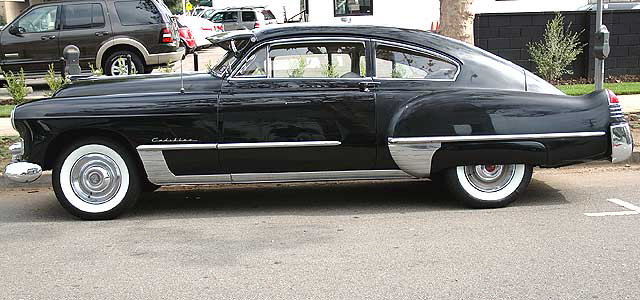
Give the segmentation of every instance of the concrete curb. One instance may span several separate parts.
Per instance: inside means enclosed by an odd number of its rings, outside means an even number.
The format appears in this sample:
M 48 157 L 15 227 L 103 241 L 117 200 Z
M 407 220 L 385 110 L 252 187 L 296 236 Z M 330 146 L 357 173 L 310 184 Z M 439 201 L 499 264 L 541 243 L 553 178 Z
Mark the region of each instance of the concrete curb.
M 29 183 L 17 183 L 10 180 L 5 177 L 4 174 L 0 175 L 0 190 L 18 189 L 23 188 L 46 188 L 51 187 L 51 171 L 45 171 L 40 178 L 33 182 Z
M 0 191 L 5 190 L 25 188 L 48 188 L 52 186 L 51 184 L 52 180 L 51 175 L 52 177 L 51 171 L 45 171 L 39 179 L 34 182 L 30 183 L 16 183 L 9 180 L 1 174 L 0 177 Z M 625 163 L 630 164 L 640 164 L 640 151 L 634 151 L 631 158 Z M 594 167 L 601 166 L 610 166 L 614 165 L 606 161 L 602 161 L 593 165 Z

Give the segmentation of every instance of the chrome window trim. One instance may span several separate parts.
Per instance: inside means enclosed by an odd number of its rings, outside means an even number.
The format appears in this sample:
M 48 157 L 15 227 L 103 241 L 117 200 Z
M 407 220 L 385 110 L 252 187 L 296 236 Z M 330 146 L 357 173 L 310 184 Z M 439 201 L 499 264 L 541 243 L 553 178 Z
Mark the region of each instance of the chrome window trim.
M 264 80 L 291 80 L 292 78 L 274 78 L 269 76 L 270 72 L 269 64 L 267 64 L 267 76 L 254 78 L 252 77 L 237 77 L 236 75 L 242 67 L 253 54 L 262 47 L 266 45 L 267 59 L 269 54 L 270 48 L 273 45 L 279 45 L 291 43 L 292 44 L 299 44 L 309 42 L 320 42 L 337 43 L 346 41 L 350 41 L 357 44 L 362 42 L 365 52 L 365 59 L 367 47 L 366 42 L 371 39 L 354 37 L 355 38 L 343 37 L 337 37 L 327 36 L 321 37 L 315 36 L 317 37 L 295 38 L 285 38 L 262 42 L 253 46 L 242 59 L 230 74 L 227 80 L 253 80 L 257 79 Z M 345 78 L 305 77 L 303 78 L 293 78 L 296 80 L 304 79 L 321 80 L 349 79 L 354 80 L 363 80 L 371 77 L 351 78 Z
M 377 45 L 385 45 L 398 48 L 421 53 L 427 55 L 434 56 L 455 65 L 457 69 L 455 74 L 452 79 L 438 79 L 416 78 L 382 78 L 375 76 L 373 78 L 378 80 L 397 80 L 420 81 L 425 81 L 448 82 L 455 82 L 461 72 L 462 66 L 460 62 L 453 58 L 448 56 L 429 49 L 415 46 L 411 45 L 407 45 L 395 42 L 378 39 L 372 39 L 370 40 L 376 43 L 376 44 L 373 50 L 373 64 L 375 67 L 376 55 L 375 57 Z M 377 76 L 377 69 L 376 74 Z
M 484 141 L 522 140 L 523 139 L 542 139 L 565 138 L 592 137 L 605 135 L 607 133 L 603 131 L 598 131 L 594 132 L 580 132 L 558 133 L 530 134 L 490 135 L 464 136 L 446 136 L 424 137 L 413 137 L 397 138 L 391 137 L 387 139 L 390 144 L 409 144 L 432 143 L 461 142 Z

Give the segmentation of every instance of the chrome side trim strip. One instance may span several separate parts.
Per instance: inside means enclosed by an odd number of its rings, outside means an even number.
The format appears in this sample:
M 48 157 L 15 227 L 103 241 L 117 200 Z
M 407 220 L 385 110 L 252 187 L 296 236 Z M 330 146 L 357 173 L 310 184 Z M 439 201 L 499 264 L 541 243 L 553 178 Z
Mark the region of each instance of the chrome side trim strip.
M 136 148 L 138 152 L 145 151 L 152 151 L 175 150 L 209 150 L 213 149 L 214 150 L 218 148 L 218 144 L 212 143 L 208 144 L 169 144 L 147 145 L 141 145 Z
M 230 174 L 210 175 L 200 175 L 178 176 L 174 174 L 170 171 L 162 153 L 162 149 L 152 148 L 148 148 L 155 145 L 151 145 L 149 146 L 139 146 L 137 149 L 144 167 L 145 171 L 150 182 L 158 185 L 177 184 L 192 184 L 215 183 L 219 183 L 230 182 Z M 141 149 L 141 147 L 146 147 L 146 149 Z
M 222 150 L 231 149 L 247 149 L 270 148 L 278 148 L 301 147 L 306 147 L 329 146 L 338 146 L 342 143 L 338 141 L 304 141 L 302 142 L 269 142 L 247 143 L 224 143 L 218 144 L 218 149 Z
M 352 180 L 367 180 L 390 179 L 405 179 L 413 177 L 401 170 L 359 170 L 357 171 L 331 171 L 309 172 L 293 172 L 271 173 L 249 173 L 231 174 L 233 183 L 258 183 L 281 182 L 325 181 Z
M 460 142 L 481 141 L 494 141 L 511 140 L 534 139 L 570 138 L 603 136 L 607 133 L 603 131 L 598 131 L 596 132 L 581 132 L 559 133 L 533 134 L 523 134 L 501 135 L 488 135 L 466 136 L 448 136 L 426 137 L 391 138 L 387 138 L 390 144 L 408 144 L 431 143 Z

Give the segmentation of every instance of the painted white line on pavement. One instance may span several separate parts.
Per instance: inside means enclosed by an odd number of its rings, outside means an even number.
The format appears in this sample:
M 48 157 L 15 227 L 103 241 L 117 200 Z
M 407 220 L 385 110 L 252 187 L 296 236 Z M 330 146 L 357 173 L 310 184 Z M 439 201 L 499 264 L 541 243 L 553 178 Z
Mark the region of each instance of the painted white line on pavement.
M 593 217 L 606 216 L 614 216 L 629 215 L 633 215 L 640 214 L 640 207 L 622 200 L 614 198 L 607 199 L 607 202 L 608 201 L 628 209 L 628 211 L 611 212 L 591 213 L 584 213 L 584 215 Z
M 637 206 L 622 200 L 613 198 L 615 199 L 606 199 L 609 201 L 616 204 L 624 207 L 635 212 L 640 213 L 640 207 Z
M 583 213 L 587 216 L 595 217 L 602 216 L 612 216 L 627 215 L 631 215 L 640 214 L 640 213 L 633 211 L 621 211 L 619 212 L 612 212 L 592 213 Z

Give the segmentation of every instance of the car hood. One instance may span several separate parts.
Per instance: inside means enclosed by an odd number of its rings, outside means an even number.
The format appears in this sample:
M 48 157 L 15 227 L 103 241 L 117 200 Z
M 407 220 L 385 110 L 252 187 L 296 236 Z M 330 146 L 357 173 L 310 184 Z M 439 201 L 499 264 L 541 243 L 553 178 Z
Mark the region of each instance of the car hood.
M 184 92 L 217 92 L 220 87 L 220 80 L 217 78 L 207 73 L 186 73 L 182 75 L 174 73 L 168 74 L 160 74 L 138 75 L 115 77 L 99 76 L 101 77 L 90 77 L 82 79 L 76 79 L 55 93 L 51 98 L 66 98 L 123 94 L 142 94 L 168 92 L 178 92 L 184 87 Z

